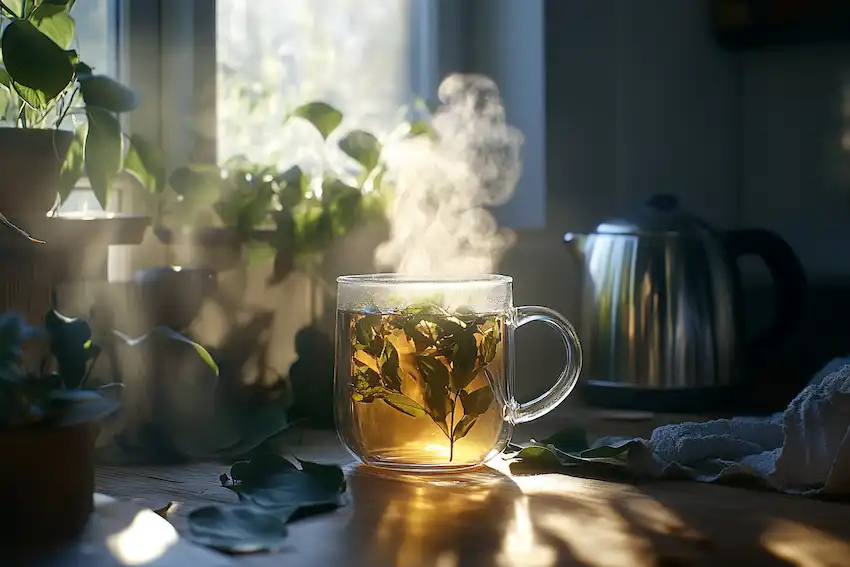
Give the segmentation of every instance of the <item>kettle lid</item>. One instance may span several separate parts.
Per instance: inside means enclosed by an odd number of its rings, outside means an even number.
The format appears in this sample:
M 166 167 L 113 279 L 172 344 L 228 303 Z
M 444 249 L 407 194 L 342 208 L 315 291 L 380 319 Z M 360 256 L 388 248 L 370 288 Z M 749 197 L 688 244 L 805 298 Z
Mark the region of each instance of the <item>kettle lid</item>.
M 596 233 L 608 234 L 696 233 L 711 230 L 707 224 L 697 217 L 681 210 L 678 204 L 678 199 L 675 195 L 667 194 L 656 194 L 625 215 L 602 222 L 596 228 Z

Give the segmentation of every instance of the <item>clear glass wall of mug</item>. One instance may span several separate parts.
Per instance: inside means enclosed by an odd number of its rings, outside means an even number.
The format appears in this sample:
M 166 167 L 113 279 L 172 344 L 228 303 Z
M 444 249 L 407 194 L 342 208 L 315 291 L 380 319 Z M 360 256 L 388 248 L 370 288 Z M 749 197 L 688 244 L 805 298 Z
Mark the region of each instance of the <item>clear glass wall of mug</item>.
M 581 347 L 572 325 L 561 314 L 543 307 L 513 307 L 512 278 L 496 274 L 464 279 L 431 279 L 389 274 L 342 276 L 338 280 L 335 387 L 336 426 L 340 439 L 357 458 L 370 465 L 406 470 L 455 470 L 477 466 L 502 451 L 510 440 L 514 424 L 530 421 L 551 411 L 568 396 L 577 382 L 581 366 Z M 561 333 L 567 353 L 567 365 L 550 390 L 532 402 L 520 403 L 514 399 L 514 362 L 513 339 L 515 329 L 531 321 L 544 321 Z

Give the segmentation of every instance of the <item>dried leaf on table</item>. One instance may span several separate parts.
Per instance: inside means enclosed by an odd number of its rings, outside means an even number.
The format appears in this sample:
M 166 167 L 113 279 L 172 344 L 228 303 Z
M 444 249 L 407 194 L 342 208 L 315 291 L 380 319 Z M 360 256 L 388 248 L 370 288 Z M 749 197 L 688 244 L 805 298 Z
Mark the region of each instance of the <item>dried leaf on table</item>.
M 221 474 L 220 479 L 222 485 L 236 493 L 240 500 L 238 505 L 207 506 L 193 511 L 187 516 L 193 540 L 201 544 L 230 553 L 248 553 L 280 549 L 286 534 L 286 523 L 300 518 L 333 510 L 345 504 L 346 483 L 341 467 L 298 460 L 299 468 L 291 461 L 278 455 L 264 455 L 248 461 L 239 461 L 232 466 L 229 474 Z

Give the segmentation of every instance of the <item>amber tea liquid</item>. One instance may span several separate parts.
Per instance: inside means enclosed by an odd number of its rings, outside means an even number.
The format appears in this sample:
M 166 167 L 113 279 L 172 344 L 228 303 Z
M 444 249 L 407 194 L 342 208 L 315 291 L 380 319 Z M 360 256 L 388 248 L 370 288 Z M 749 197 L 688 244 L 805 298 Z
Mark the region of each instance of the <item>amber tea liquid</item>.
M 459 467 L 478 464 L 505 447 L 511 426 L 502 418 L 507 399 L 505 318 L 503 314 L 452 315 L 445 312 L 418 312 L 376 313 L 341 311 L 337 312 L 336 383 L 338 429 L 344 442 L 368 464 Z

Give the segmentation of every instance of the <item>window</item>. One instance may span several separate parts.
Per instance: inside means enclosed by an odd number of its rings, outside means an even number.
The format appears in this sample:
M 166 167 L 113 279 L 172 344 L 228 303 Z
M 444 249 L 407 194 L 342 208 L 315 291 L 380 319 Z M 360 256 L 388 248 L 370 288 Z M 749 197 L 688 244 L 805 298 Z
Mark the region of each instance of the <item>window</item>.
M 343 112 L 343 129 L 355 127 L 384 134 L 399 122 L 398 111 L 413 99 L 415 75 L 421 71 L 413 66 L 422 61 L 414 45 L 427 21 L 418 17 L 417 6 L 424 3 L 414 0 L 288 0 L 284 5 L 278 0 L 218 0 L 216 10 L 216 103 L 217 157 L 220 162 L 236 155 L 244 155 L 252 160 L 284 166 L 317 155 L 310 147 L 316 138 L 306 125 L 291 123 L 284 128 L 284 119 L 297 105 L 316 100 L 327 102 Z
M 382 134 L 400 121 L 400 111 L 417 95 L 433 98 L 441 76 L 452 71 L 480 71 L 494 78 L 502 91 L 510 121 L 526 135 L 524 172 L 515 199 L 496 213 L 505 225 L 521 228 L 543 227 L 545 214 L 542 0 L 208 0 L 77 0 L 74 10 L 81 53 L 101 71 L 116 77 L 142 93 L 142 106 L 128 116 L 131 130 L 161 144 L 171 168 L 190 161 L 223 161 L 235 155 L 283 166 L 321 154 L 309 145 L 318 142 L 306 124 L 282 125 L 286 114 L 300 104 L 321 98 L 339 108 L 345 116 L 341 129 L 362 128 Z M 61 210 L 100 210 L 90 191 L 76 191 Z

